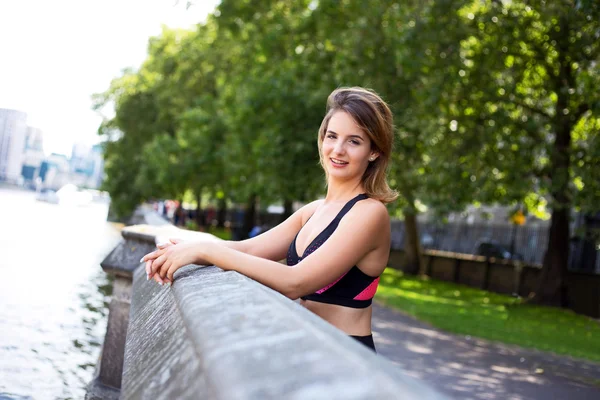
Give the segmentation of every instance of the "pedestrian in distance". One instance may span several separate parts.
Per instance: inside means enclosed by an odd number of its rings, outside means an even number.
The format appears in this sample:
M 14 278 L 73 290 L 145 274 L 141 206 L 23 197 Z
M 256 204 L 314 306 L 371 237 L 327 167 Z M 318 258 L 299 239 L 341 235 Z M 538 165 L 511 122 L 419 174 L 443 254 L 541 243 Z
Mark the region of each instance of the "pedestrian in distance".
M 314 201 L 301 208 L 279 225 L 253 238 L 241 241 L 182 241 L 174 239 L 143 257 L 148 278 L 162 284 L 171 284 L 178 269 L 189 264 L 216 265 L 225 270 L 234 270 L 271 288 L 294 300 L 299 299 L 303 306 L 375 351 L 371 327 L 372 315 L 372 299 L 376 292 L 380 277 L 388 262 L 391 240 L 390 218 L 385 205 L 397 199 L 397 193 L 390 188 L 387 182 L 387 170 L 393 145 L 393 116 L 387 104 L 373 91 L 357 87 L 335 89 L 327 99 L 327 111 L 319 130 L 317 139 L 321 165 L 325 172 L 327 187 L 325 198 Z M 281 263 L 285 258 L 287 265 Z

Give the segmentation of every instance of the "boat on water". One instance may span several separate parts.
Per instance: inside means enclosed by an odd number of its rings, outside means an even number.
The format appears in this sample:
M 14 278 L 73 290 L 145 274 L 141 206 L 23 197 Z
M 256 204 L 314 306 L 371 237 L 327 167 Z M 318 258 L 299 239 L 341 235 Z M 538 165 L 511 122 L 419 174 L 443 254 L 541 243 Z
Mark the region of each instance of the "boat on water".
M 72 184 L 66 184 L 56 191 L 49 189 L 42 189 L 36 197 L 36 200 L 56 204 L 74 206 L 82 206 L 89 205 L 94 199 L 94 195 L 87 190 L 83 190 Z

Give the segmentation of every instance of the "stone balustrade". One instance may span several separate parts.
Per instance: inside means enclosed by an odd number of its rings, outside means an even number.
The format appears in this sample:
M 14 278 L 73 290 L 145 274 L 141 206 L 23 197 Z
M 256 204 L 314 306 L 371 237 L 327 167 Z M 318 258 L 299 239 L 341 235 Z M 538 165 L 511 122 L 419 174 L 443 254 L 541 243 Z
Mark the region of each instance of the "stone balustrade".
M 216 267 L 187 266 L 176 272 L 174 284 L 170 287 L 147 281 L 144 269 L 138 259 L 154 248 L 157 240 L 169 237 L 195 237 L 193 233 L 177 230 L 170 226 L 141 225 L 123 229 L 123 240 L 102 264 L 103 269 L 116 276 L 105 342 L 98 374 L 88 389 L 88 399 L 318 399 L 440 399 L 445 398 L 421 382 L 407 376 L 400 368 L 373 352 L 288 298 L 236 272 L 226 272 Z

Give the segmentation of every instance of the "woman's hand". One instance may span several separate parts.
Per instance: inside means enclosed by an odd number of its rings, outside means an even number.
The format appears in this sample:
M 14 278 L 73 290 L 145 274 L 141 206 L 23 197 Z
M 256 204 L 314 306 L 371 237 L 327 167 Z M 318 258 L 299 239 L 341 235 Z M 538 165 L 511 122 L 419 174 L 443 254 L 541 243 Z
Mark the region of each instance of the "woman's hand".
M 169 286 L 171 281 L 163 281 L 158 274 L 152 274 L 152 265 L 154 258 L 151 258 L 146 261 L 145 269 L 147 276 L 147 280 L 152 279 L 156 281 L 161 286 L 166 282 Z M 161 250 L 165 248 L 174 244 L 180 243 L 183 240 L 179 239 L 171 239 L 165 242 L 161 242 L 156 244 L 157 249 Z M 154 253 L 149 253 L 139 261 L 142 262 L 149 256 Z
M 206 264 L 208 263 L 200 258 L 200 251 L 204 246 L 209 244 L 201 241 L 192 241 L 184 242 L 178 239 L 171 239 L 169 243 L 157 245 L 158 250 L 144 256 L 141 261 L 146 263 L 146 270 L 148 279 L 152 278 L 160 284 L 166 283 L 169 284 L 173 281 L 173 274 L 181 267 L 191 264 Z

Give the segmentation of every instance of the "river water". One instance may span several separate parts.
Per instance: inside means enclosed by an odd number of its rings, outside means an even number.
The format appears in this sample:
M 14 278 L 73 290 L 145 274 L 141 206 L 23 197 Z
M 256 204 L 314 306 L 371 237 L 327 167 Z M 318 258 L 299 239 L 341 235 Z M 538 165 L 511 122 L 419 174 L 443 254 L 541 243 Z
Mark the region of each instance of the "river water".
M 118 228 L 106 221 L 107 205 L 94 203 L 88 206 L 60 205 L 36 201 L 34 192 L 0 188 L 0 399 L 79 399 L 84 397 L 85 387 L 92 378 L 106 329 L 108 303 L 112 286 L 99 264 L 120 239 Z

